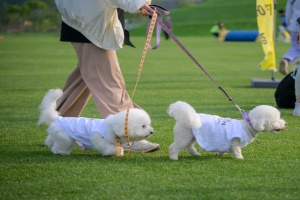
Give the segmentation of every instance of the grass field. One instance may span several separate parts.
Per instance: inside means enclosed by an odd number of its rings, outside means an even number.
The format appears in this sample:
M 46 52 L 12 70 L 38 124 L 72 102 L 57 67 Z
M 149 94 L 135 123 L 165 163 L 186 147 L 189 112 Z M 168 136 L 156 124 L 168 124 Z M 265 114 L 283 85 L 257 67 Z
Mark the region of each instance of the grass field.
M 168 146 L 173 142 L 172 129 L 175 121 L 167 115 L 166 110 L 169 104 L 179 100 L 186 101 L 195 107 L 196 111 L 236 118 L 241 118 L 238 111 L 204 74 L 176 45 L 173 41 L 163 41 L 157 50 L 148 52 L 138 87 L 133 100 L 146 110 L 150 114 L 156 133 L 148 140 L 160 143 L 162 149 L 151 154 L 135 153 L 126 153 L 124 157 L 102 157 L 95 151 L 83 151 L 76 149 L 68 156 L 53 155 L 43 144 L 46 134 L 46 126 L 37 126 L 39 112 L 38 106 L 47 89 L 62 87 L 69 73 L 76 66 L 76 56 L 69 43 L 59 43 L 57 34 L 24 34 L 19 36 L 5 35 L 4 40 L 0 42 L 0 93 L 1 97 L 0 132 L 0 199 L 150 199 L 279 199 L 299 199 L 300 194 L 299 141 L 299 118 L 291 116 L 292 110 L 281 109 L 282 116 L 287 122 L 286 130 L 277 135 L 263 134 L 258 136 L 259 143 L 255 142 L 243 149 L 244 160 L 233 160 L 229 154 L 220 158 L 211 153 L 200 150 L 202 157 L 193 157 L 182 151 L 177 163 L 168 159 Z M 210 37 L 178 37 L 182 42 L 217 82 L 234 100 L 240 107 L 248 111 L 256 105 L 265 104 L 276 106 L 274 95 L 275 89 L 266 89 L 250 88 L 251 78 L 271 78 L 271 72 L 258 69 L 257 65 L 264 57 L 259 43 L 217 43 Z M 131 95 L 136 79 L 138 66 L 144 44 L 144 37 L 132 37 L 137 49 L 126 47 L 118 53 L 121 66 L 126 82 L 128 91 Z M 91 99 L 82 116 L 91 117 L 100 117 Z M 277 42 L 276 47 L 277 62 L 284 52 L 289 48 L 289 44 Z M 276 72 L 276 78 L 281 79 L 282 75 Z
M 208 36 L 210 35 L 209 31 L 212 26 L 220 21 L 223 21 L 227 30 L 257 30 L 256 7 L 256 1 L 252 0 L 243 0 L 239 1 L 233 0 L 204 0 L 199 4 L 191 4 L 183 8 L 171 10 L 170 15 L 172 19 L 173 23 L 173 31 L 176 35 L 185 36 Z M 132 35 L 141 36 L 145 34 L 144 24 L 140 26 L 135 28 L 131 33 Z M 277 11 L 281 9 L 285 9 L 286 1 L 281 1 L 277 0 Z M 279 15 L 276 11 L 276 22 L 278 26 L 280 23 Z M 153 0 L 153 4 L 161 5 L 161 0 Z M 169 8 L 168 4 L 164 5 L 166 9 L 170 9 Z

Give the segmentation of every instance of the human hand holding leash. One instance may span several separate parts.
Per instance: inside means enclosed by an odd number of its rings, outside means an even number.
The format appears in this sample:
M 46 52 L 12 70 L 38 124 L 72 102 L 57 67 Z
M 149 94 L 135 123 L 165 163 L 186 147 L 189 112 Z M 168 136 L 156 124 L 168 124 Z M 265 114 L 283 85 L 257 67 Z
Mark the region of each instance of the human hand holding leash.
M 151 16 L 154 11 L 155 10 L 151 8 L 148 4 L 145 4 L 139 9 L 142 16 Z

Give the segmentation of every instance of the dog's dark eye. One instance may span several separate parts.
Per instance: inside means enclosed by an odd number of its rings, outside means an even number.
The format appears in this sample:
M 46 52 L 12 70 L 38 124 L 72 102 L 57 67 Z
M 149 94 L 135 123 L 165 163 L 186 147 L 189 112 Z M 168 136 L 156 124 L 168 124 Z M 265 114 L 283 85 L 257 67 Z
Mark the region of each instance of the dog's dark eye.
M 143 125 L 142 128 L 146 128 L 146 125 Z

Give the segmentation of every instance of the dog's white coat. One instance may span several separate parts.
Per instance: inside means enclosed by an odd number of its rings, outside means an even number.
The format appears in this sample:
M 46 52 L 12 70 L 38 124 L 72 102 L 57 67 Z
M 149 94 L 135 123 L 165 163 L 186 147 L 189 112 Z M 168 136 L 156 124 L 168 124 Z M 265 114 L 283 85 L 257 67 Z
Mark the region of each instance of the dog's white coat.
M 240 120 L 233 119 L 227 118 L 222 118 L 215 115 L 199 114 L 199 119 L 203 125 L 196 129 L 192 129 L 194 135 L 198 143 L 203 150 L 210 152 L 229 152 L 230 148 L 231 140 L 236 137 L 240 138 L 241 147 L 243 147 L 250 143 L 252 138 L 249 137 L 246 131 L 242 128 L 242 124 Z
M 177 101 L 169 106 L 167 113 L 177 121 L 174 127 L 174 142 L 169 147 L 169 158 L 173 160 L 178 160 L 178 154 L 182 149 L 186 149 L 191 155 L 197 156 L 201 155 L 194 146 L 196 139 L 201 147 L 208 151 L 215 151 L 218 155 L 222 155 L 227 152 L 230 152 L 234 158 L 243 159 L 241 148 L 252 142 L 258 135 L 260 131 L 271 132 L 277 132 L 285 128 L 285 121 L 280 118 L 280 112 L 275 108 L 271 106 L 265 105 L 258 106 L 249 112 L 250 124 L 244 120 L 238 120 L 226 118 L 222 118 L 214 115 L 200 114 L 196 113 L 193 107 L 186 103 L 181 101 Z M 231 127 L 227 125 L 233 121 L 235 125 Z
M 55 123 L 59 128 L 62 132 L 66 133 L 69 137 L 76 141 L 81 143 L 82 144 L 84 149 L 92 149 L 93 145 L 90 139 L 92 133 L 99 133 L 102 138 L 107 139 L 108 127 L 104 122 L 104 119 L 99 119 L 80 117 L 79 118 L 75 117 L 61 117 L 59 116 L 55 118 Z
M 100 152 L 104 156 L 123 155 L 123 148 L 121 147 L 121 153 L 117 153 L 116 142 L 116 138 L 120 138 L 121 146 L 126 146 L 127 142 L 124 132 L 125 118 L 127 111 L 125 110 L 121 112 L 111 115 L 104 119 L 97 120 L 82 118 L 75 119 L 67 118 L 65 119 L 59 116 L 59 114 L 56 110 L 56 101 L 62 96 L 62 89 L 50 89 L 44 97 L 40 106 L 39 106 L 41 114 L 40 113 L 39 124 L 44 123 L 49 126 L 47 130 L 48 134 L 44 144 L 49 147 L 54 154 L 68 155 L 76 145 L 78 146 L 77 140 L 84 145 L 87 149 L 92 148 Z M 134 108 L 129 110 L 128 123 L 129 141 L 136 141 L 144 139 L 151 135 L 154 131 L 150 124 L 151 124 L 151 120 L 148 114 L 144 110 Z M 95 123 L 99 123 L 99 126 L 95 126 Z M 64 123 L 71 123 L 67 124 L 62 125 Z

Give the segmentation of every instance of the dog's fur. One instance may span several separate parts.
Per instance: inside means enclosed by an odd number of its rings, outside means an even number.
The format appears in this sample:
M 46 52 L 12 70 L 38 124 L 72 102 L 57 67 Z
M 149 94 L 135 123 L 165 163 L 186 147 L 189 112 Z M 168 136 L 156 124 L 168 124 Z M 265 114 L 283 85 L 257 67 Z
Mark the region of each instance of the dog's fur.
M 62 89 L 50 89 L 44 97 L 39 107 L 41 112 L 38 124 L 46 123 L 49 126 L 47 130 L 48 135 L 45 141 L 45 145 L 49 147 L 54 154 L 68 155 L 72 150 L 75 146 L 78 146 L 78 142 L 71 138 L 57 126 L 55 119 L 60 115 L 56 110 L 56 101 L 61 97 L 62 93 Z M 106 137 L 101 136 L 101 133 L 93 132 L 95 133 L 89 133 L 90 137 L 88 139 L 91 143 L 93 149 L 98 151 L 104 156 L 110 156 L 115 155 L 122 156 L 124 152 L 122 147 L 121 147 L 120 152 L 117 151 L 116 142 L 116 137 L 120 138 L 120 142 L 122 146 L 127 146 L 127 141 L 125 136 L 124 131 L 125 118 L 127 110 L 111 115 L 104 119 L 103 123 L 108 127 L 106 133 L 105 132 Z M 148 114 L 144 111 L 140 109 L 134 108 L 129 110 L 128 123 L 128 127 L 129 137 L 130 141 L 136 141 L 144 139 L 151 135 L 154 131 L 150 124 L 151 124 L 151 120 Z M 71 127 L 77 131 L 76 127 Z
M 210 126 L 209 124 L 205 124 L 198 113 L 194 109 L 191 105 L 181 101 L 177 101 L 169 106 L 168 111 L 167 109 L 168 114 L 176 120 L 176 124 L 174 127 L 174 142 L 169 147 L 169 158 L 172 160 L 178 160 L 178 154 L 180 150 L 185 149 L 192 155 L 197 156 L 201 156 L 194 146 L 196 138 L 193 132 L 196 130 L 200 130 L 198 134 L 202 133 L 200 127 Z M 236 130 L 240 132 L 244 131 L 244 136 L 250 141 L 242 146 L 240 137 L 234 137 L 228 141 L 228 147 L 227 151 L 220 152 L 216 152 L 216 155 L 220 156 L 227 152 L 231 153 L 233 158 L 243 159 L 241 148 L 252 142 L 258 135 L 261 131 L 268 132 L 272 132 L 277 133 L 285 128 L 285 121 L 280 118 L 280 112 L 275 108 L 271 106 L 266 105 L 262 105 L 256 107 L 249 112 L 250 123 L 245 120 L 236 120 L 236 122 L 242 130 Z M 210 133 L 206 132 L 205 134 L 215 134 L 215 132 Z M 212 115 L 206 115 L 209 116 L 214 116 Z M 231 120 L 227 118 L 229 121 Z M 216 139 L 219 140 L 220 138 Z

